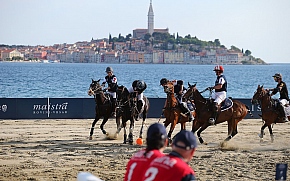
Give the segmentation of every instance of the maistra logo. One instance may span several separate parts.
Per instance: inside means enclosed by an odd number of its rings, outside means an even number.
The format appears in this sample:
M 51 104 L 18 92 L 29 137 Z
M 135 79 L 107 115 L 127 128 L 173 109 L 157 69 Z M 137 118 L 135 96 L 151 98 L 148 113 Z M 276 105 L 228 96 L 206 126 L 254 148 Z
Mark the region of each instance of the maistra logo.
M 2 111 L 5 112 L 7 111 L 8 107 L 7 105 L 2 105 L 1 108 Z
M 33 114 L 48 114 L 46 113 L 55 114 L 65 114 L 67 113 L 68 103 L 66 102 L 62 103 L 58 103 L 54 104 L 50 103 L 49 105 L 45 104 L 41 105 L 42 104 L 34 104 L 33 107 Z

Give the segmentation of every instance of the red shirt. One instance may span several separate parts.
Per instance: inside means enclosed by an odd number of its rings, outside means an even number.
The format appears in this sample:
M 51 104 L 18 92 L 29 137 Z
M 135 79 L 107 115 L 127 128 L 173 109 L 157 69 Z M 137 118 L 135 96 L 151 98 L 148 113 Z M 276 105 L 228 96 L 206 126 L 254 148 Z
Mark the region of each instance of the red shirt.
M 135 153 L 129 161 L 126 168 L 126 172 L 125 174 L 124 181 L 140 181 L 140 180 L 144 174 L 145 170 L 146 171 L 152 160 L 156 159 L 155 158 L 164 156 L 164 154 L 158 150 L 152 150 L 148 152 L 147 153 L 145 157 L 144 154 L 146 150 L 146 149 L 142 150 L 138 151 L 140 152 Z
M 178 153 L 174 152 L 172 152 L 168 155 L 166 155 L 162 157 L 154 159 L 151 163 L 149 167 L 146 171 L 144 176 L 143 177 L 142 181 L 159 181 L 163 180 L 170 181 L 187 181 L 196 180 L 194 171 L 192 169 L 181 157 Z

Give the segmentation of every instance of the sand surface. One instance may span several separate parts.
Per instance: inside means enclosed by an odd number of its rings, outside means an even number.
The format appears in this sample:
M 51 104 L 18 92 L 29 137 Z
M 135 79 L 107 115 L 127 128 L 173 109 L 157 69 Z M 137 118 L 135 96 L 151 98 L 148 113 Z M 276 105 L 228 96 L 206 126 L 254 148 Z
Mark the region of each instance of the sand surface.
M 82 171 L 90 172 L 104 180 L 122 180 L 126 167 L 127 162 L 133 153 L 145 146 L 122 144 L 123 134 L 122 130 L 118 138 L 114 140 L 107 139 L 101 132 L 99 128 L 101 121 L 97 123 L 93 140 L 88 140 L 89 133 L 92 121 L 87 119 L 71 120 L 65 120 L 0 120 L 1 131 L 0 136 L 0 180 L 14 181 L 23 180 L 37 180 L 41 181 L 52 180 L 75 180 L 78 173 Z M 272 144 L 267 127 L 265 133 L 264 140 L 261 144 L 258 134 L 262 124 L 261 120 L 253 119 L 247 119 L 239 123 L 238 128 L 239 133 L 231 140 L 225 144 L 221 144 L 227 135 L 227 124 L 220 124 L 216 126 L 211 126 L 202 133 L 202 137 L 209 145 L 203 145 L 199 144 L 194 159 L 190 162 L 190 166 L 195 170 L 198 180 L 274 180 L 276 163 L 287 163 L 290 167 L 290 123 L 280 124 L 274 125 L 274 131 L 275 139 Z M 112 135 L 116 132 L 116 122 L 112 119 L 105 126 L 106 130 Z M 159 119 L 147 119 L 144 131 L 144 138 L 148 127 L 151 123 L 158 122 Z M 136 122 L 134 133 L 135 139 L 138 135 L 141 122 Z M 176 126 L 174 133 L 180 130 L 180 125 Z M 187 123 L 187 129 L 191 130 L 191 123 Z M 169 146 L 165 151 L 167 153 L 171 150 Z

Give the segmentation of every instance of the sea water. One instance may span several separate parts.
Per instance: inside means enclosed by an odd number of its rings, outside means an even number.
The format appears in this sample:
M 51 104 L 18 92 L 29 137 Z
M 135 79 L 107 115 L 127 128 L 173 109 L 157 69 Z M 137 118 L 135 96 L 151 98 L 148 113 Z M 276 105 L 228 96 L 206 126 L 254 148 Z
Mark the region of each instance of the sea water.
M 57 98 L 88 98 L 87 92 L 92 79 L 96 80 L 101 79 L 102 82 L 106 75 L 105 68 L 109 66 L 114 69 L 114 73 L 117 77 L 118 81 L 118 85 L 123 85 L 127 87 L 131 86 L 132 82 L 137 79 L 143 79 L 147 84 L 147 88 L 144 93 L 147 97 L 154 98 L 162 98 L 167 97 L 159 83 L 161 78 L 166 78 L 171 80 L 176 79 L 183 79 L 186 88 L 188 83 L 192 84 L 196 83 L 198 90 L 202 90 L 210 86 L 213 86 L 216 79 L 215 71 L 213 71 L 214 65 L 198 65 L 176 64 L 100 64 L 78 63 L 35 63 L 13 62 L 0 62 L 0 98 L 44 98 L 48 97 Z M 282 73 L 284 82 L 290 86 L 290 64 L 272 64 L 270 65 L 223 65 L 225 69 L 224 74 L 228 82 L 228 89 L 227 96 L 235 98 L 252 98 L 253 95 L 258 85 L 264 85 L 265 88 L 274 88 L 277 84 L 272 77 L 276 73 Z M 206 97 L 210 95 L 206 91 L 203 95 Z

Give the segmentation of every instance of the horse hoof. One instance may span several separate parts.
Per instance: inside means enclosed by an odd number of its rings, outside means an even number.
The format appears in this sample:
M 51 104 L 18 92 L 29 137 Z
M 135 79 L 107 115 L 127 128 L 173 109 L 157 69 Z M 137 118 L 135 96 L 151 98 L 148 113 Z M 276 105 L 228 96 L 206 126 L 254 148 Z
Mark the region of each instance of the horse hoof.
M 262 134 L 258 134 L 259 137 L 262 138 L 263 138 L 263 135 Z
M 271 143 L 275 142 L 274 141 L 274 135 L 271 135 Z
M 115 133 L 114 138 L 117 139 L 118 137 L 118 133 Z
M 102 130 L 102 133 L 107 135 L 107 132 L 104 130 Z
M 261 138 L 260 141 L 260 143 L 263 143 L 263 138 Z
M 202 143 L 205 145 L 208 145 L 208 143 L 206 142 Z
M 92 140 L 92 136 L 89 136 L 89 140 Z

